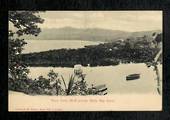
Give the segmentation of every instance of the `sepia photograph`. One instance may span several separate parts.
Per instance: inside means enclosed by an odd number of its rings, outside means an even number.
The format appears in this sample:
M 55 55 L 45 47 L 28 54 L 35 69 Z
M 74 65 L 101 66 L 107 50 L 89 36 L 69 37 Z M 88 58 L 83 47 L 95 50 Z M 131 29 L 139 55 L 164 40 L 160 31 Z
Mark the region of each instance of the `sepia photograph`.
M 135 10 L 131 11 L 9 11 L 8 14 L 8 75 L 8 111 L 162 111 L 162 66 L 163 62 L 162 59 L 163 39 L 162 35 L 163 29 L 162 21 L 163 15 L 162 11 L 140 11 Z

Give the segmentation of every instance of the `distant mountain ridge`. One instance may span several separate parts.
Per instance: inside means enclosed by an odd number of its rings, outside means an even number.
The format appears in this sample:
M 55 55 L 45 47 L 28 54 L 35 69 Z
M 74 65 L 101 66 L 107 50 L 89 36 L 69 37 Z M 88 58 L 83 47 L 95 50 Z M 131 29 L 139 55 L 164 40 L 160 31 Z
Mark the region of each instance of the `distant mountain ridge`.
M 31 36 L 24 36 L 25 39 L 42 40 L 81 40 L 96 41 L 109 42 L 114 41 L 118 39 L 125 39 L 129 37 L 141 37 L 145 35 L 150 36 L 151 36 L 153 32 L 161 32 L 161 30 L 146 31 L 136 32 L 130 32 L 117 30 L 113 30 L 97 28 L 84 28 L 86 29 L 81 28 L 65 27 L 63 28 L 50 28 L 42 29 L 42 31 L 37 37 Z

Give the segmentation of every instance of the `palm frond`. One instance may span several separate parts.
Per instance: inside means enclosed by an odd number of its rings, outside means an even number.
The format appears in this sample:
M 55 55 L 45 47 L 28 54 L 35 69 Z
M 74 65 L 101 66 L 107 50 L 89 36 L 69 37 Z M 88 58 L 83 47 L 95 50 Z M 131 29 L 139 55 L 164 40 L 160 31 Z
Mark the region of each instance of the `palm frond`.
M 61 77 L 65 87 L 65 89 L 66 91 L 67 87 L 63 76 L 61 74 Z
M 72 74 L 69 80 L 68 88 L 67 91 L 67 95 L 69 95 L 71 90 L 74 83 L 74 78 Z

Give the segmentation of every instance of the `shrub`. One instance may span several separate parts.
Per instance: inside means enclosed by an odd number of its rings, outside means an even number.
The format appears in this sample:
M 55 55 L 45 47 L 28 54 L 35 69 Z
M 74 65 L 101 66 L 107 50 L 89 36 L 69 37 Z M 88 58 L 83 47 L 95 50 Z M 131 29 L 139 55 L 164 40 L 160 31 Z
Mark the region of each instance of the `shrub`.
M 50 81 L 42 76 L 41 76 L 37 79 L 39 80 L 35 80 L 29 85 L 28 89 L 27 94 L 50 94 L 49 90 L 51 89 L 50 85 Z

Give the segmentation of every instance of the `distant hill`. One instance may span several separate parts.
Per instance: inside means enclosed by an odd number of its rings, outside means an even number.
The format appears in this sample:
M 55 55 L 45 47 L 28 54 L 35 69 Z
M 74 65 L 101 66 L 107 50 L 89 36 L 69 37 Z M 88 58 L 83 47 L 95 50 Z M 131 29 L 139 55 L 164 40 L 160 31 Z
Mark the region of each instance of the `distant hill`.
M 134 37 L 148 35 L 150 36 L 153 32 L 162 32 L 159 30 L 151 31 L 133 32 L 129 32 L 117 30 L 102 29 L 98 28 L 89 28 L 85 29 L 77 28 L 67 27 L 63 27 L 65 28 L 56 28 L 46 29 L 42 29 L 42 32 L 37 37 L 31 36 L 24 36 L 25 39 L 46 40 L 83 40 L 94 41 L 98 41 L 109 42 L 114 41 L 118 39 L 125 39 L 129 37 Z
M 131 35 L 129 36 L 133 37 L 131 36 L 136 37 L 140 37 L 145 35 L 149 37 L 151 37 L 154 32 L 161 33 L 163 31 L 159 30 L 153 30 L 151 31 L 145 31 L 135 32 L 131 33 Z

